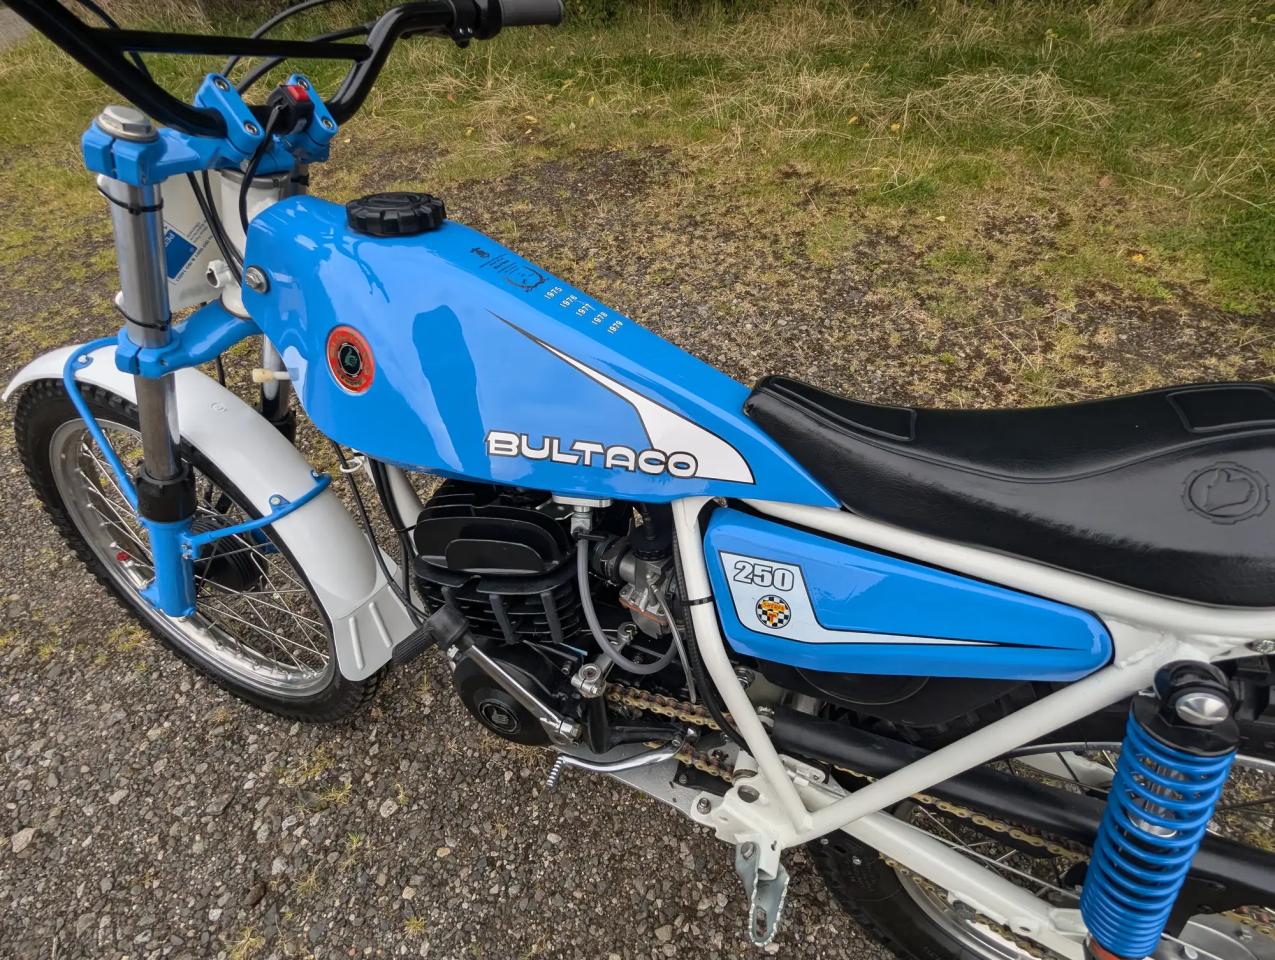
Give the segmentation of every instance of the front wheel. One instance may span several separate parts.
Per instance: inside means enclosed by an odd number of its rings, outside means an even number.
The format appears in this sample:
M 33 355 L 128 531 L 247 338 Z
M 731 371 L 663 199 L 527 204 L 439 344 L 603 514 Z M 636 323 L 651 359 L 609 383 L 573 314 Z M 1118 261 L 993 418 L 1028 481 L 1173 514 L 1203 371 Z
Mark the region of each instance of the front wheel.
M 371 700 L 380 676 L 354 682 L 343 677 L 337 668 L 329 621 L 306 577 L 283 545 L 273 540 L 270 529 L 222 538 L 207 547 L 195 564 L 196 612 L 188 618 L 171 618 L 154 609 L 139 593 L 153 578 L 148 538 L 60 381 L 38 381 L 25 390 L 14 417 L 17 445 L 29 480 L 55 527 L 96 578 L 167 646 L 222 687 L 255 706 L 292 719 L 325 723 L 342 719 Z M 204 452 L 184 445 L 183 452 L 196 477 L 197 507 L 193 528 L 198 532 L 234 525 L 260 515 Z M 136 406 L 98 387 L 85 386 L 81 394 L 130 473 L 142 462 Z

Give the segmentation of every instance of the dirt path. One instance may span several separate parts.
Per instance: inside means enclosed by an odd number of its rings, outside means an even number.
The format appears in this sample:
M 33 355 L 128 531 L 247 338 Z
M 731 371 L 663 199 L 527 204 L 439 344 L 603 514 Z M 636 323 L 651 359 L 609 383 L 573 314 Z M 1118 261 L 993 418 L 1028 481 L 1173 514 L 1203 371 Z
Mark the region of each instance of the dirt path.
M 31 28 L 9 8 L 0 5 L 0 50 L 16 41 L 26 34 Z

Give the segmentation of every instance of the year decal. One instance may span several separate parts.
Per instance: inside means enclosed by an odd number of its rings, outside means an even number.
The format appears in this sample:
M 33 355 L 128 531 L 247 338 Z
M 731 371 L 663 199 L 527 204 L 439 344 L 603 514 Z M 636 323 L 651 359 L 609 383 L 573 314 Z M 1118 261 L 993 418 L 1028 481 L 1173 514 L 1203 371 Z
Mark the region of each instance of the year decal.
M 733 581 L 783 592 L 790 591 L 795 583 L 794 571 L 788 567 L 769 564 L 764 562 L 744 560 L 736 560 L 734 566 Z

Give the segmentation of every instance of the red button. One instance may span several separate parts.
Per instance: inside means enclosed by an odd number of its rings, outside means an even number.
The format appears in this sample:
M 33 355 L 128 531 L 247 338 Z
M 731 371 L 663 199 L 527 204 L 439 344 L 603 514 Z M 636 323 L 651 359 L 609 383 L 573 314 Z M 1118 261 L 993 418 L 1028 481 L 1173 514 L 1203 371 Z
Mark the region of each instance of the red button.
M 308 102 L 310 99 L 308 89 L 300 84 L 289 84 L 284 86 L 287 93 L 294 102 Z

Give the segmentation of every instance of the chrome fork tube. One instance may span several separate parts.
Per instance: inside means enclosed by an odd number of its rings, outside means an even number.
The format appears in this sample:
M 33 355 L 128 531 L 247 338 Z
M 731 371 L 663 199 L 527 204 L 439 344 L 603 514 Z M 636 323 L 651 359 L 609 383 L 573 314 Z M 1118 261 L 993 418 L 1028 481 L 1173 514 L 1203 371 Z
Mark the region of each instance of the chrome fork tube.
M 148 532 L 154 578 L 141 594 L 161 612 L 178 618 L 195 612 L 194 566 L 184 541 L 196 509 L 193 473 L 181 459 L 173 374 L 158 377 L 134 376 L 142 446 L 143 462 L 135 477 L 139 514 Z M 167 286 L 161 192 L 157 184 L 136 185 L 100 176 L 97 182 L 110 203 L 120 283 L 115 303 L 125 319 L 125 335 L 136 345 L 146 348 L 164 347 L 173 341 Z M 158 136 L 148 117 L 131 107 L 108 107 L 95 121 L 101 129 L 120 140 L 151 142 Z
M 97 183 L 110 202 L 120 284 L 115 303 L 125 319 L 125 329 L 130 340 L 142 347 L 163 347 L 171 341 L 171 323 L 165 267 L 161 192 L 158 185 L 138 186 L 100 176 Z M 167 481 L 177 477 L 181 469 L 178 451 L 179 433 L 172 374 L 160 378 L 134 377 L 145 469 L 154 480 Z M 131 108 L 108 107 L 98 119 L 99 126 L 118 138 L 141 141 L 154 140 L 157 135 L 148 118 Z

